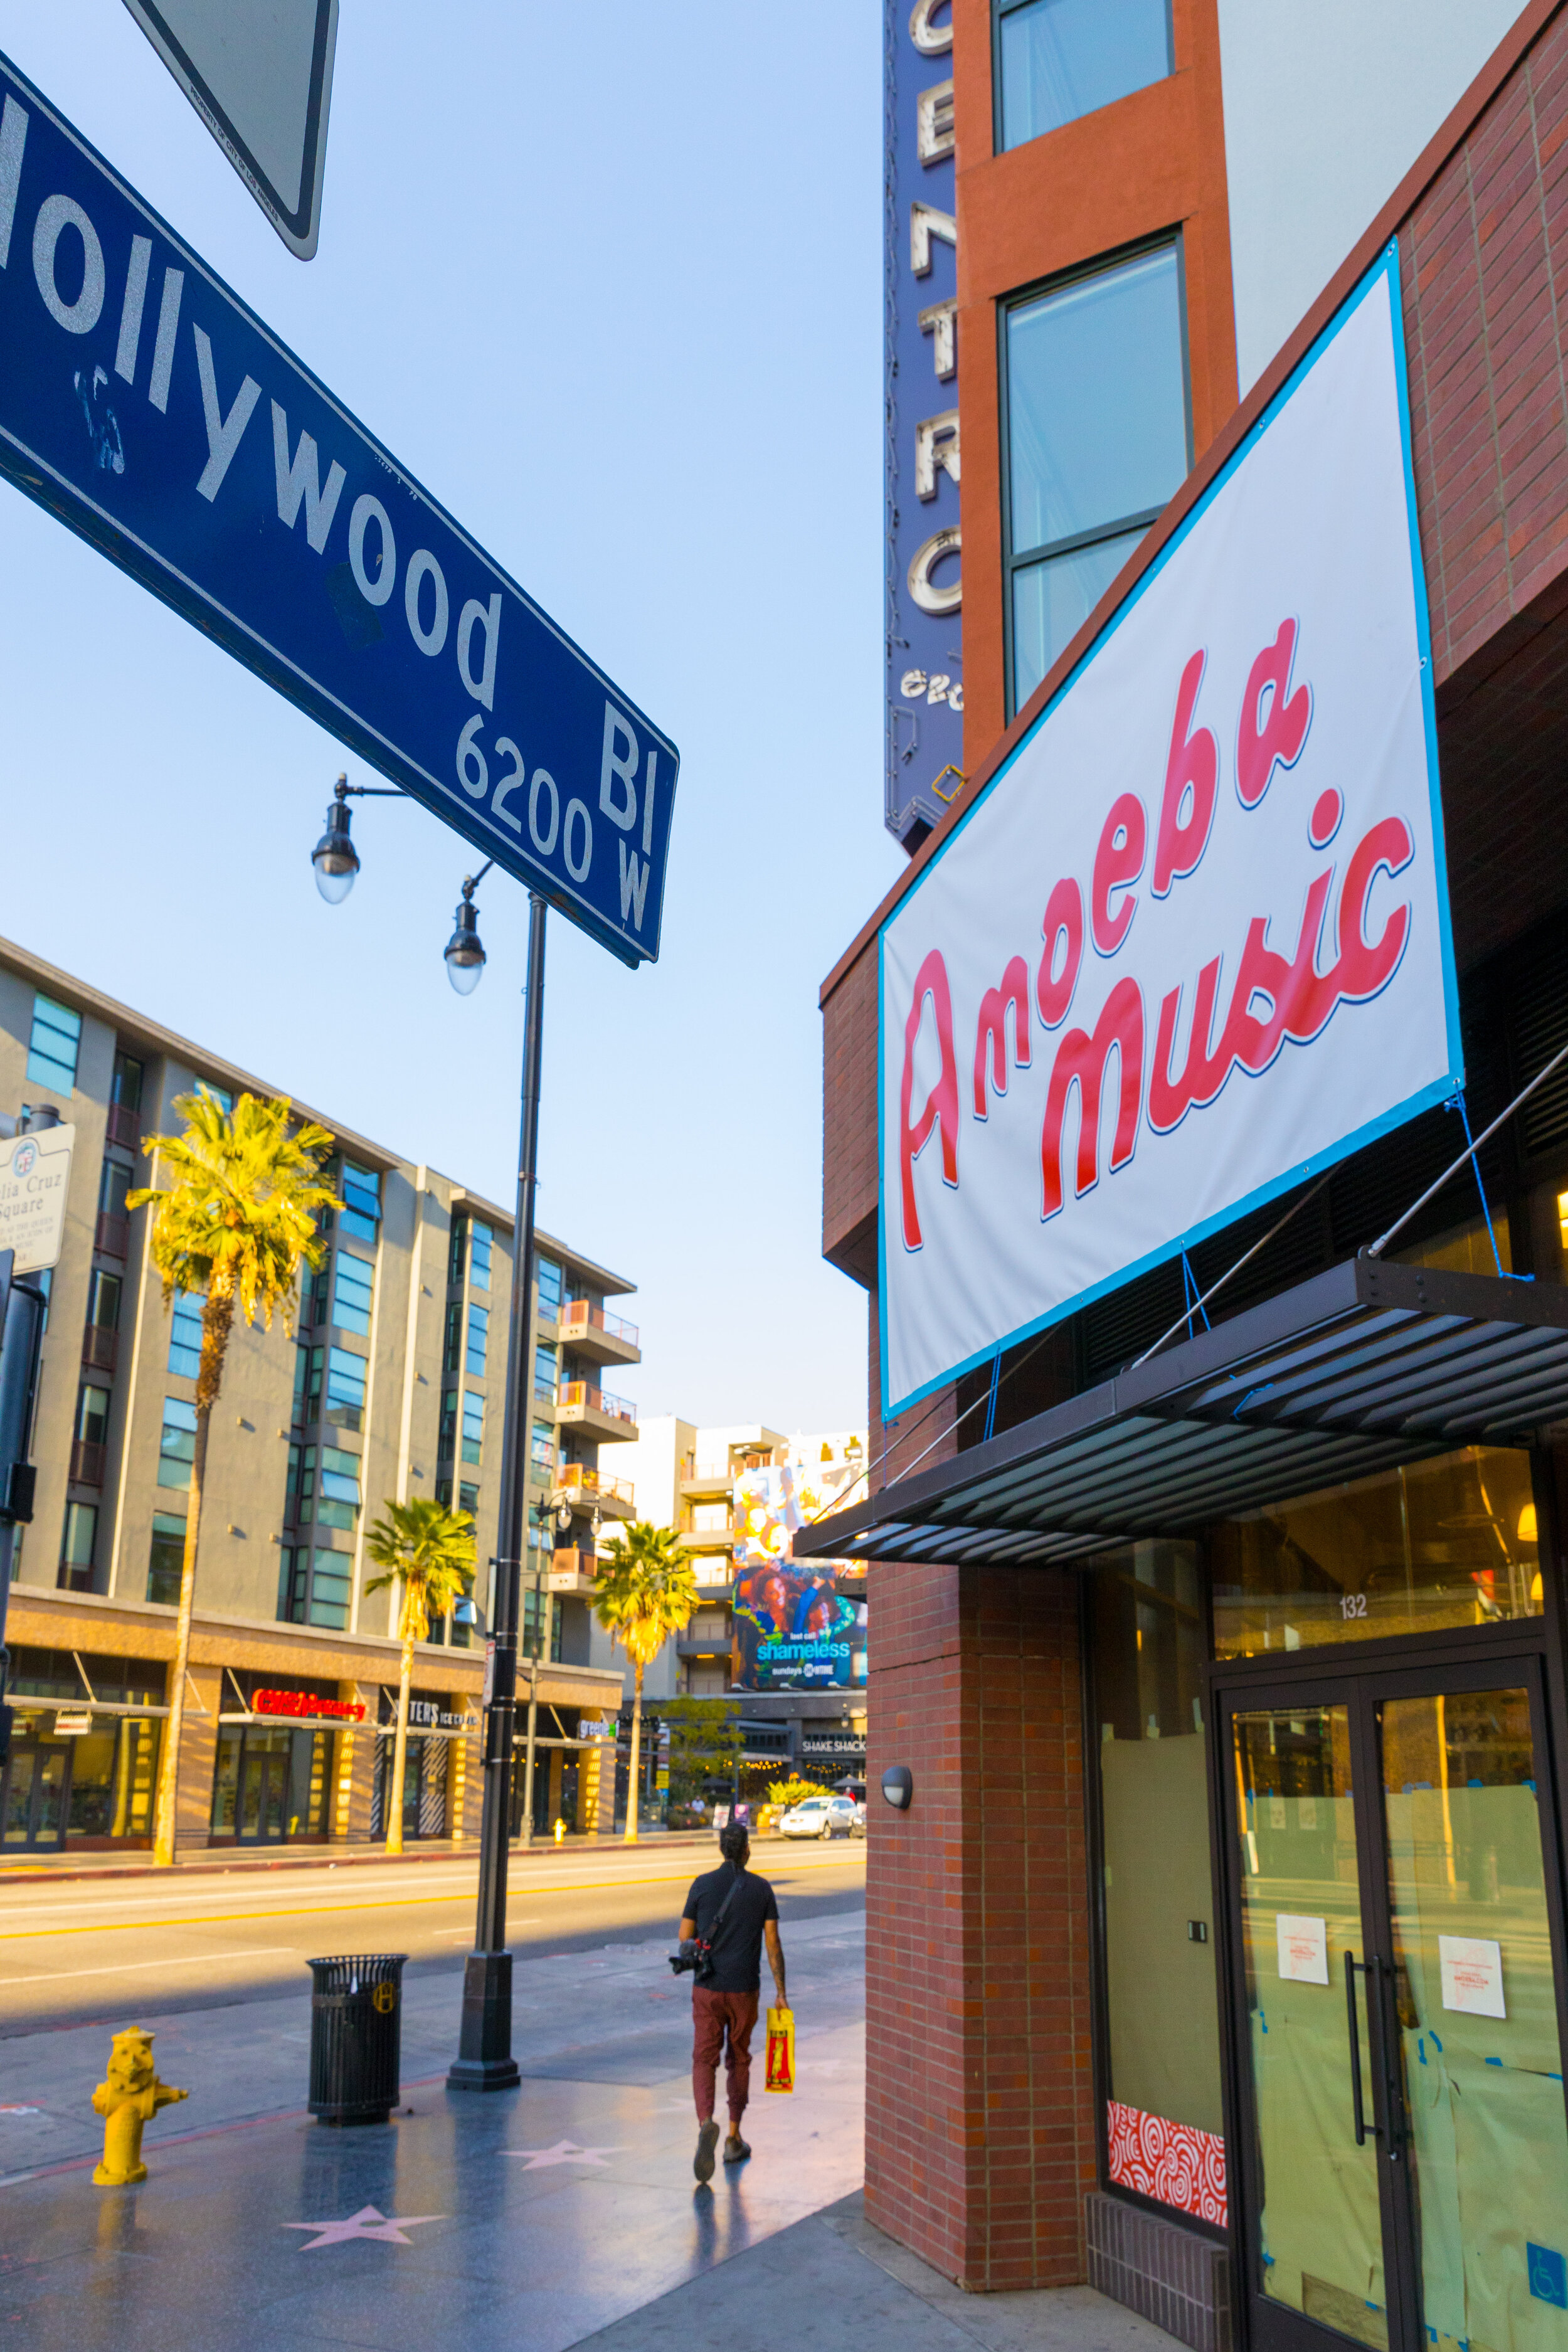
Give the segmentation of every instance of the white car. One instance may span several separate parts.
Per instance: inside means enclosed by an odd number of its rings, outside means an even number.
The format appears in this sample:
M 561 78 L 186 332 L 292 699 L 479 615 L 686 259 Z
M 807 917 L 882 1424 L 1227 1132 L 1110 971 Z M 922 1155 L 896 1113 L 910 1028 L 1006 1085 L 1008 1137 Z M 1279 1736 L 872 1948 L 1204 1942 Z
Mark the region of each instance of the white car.
M 854 1801 L 834 1793 L 808 1798 L 782 1815 L 778 1824 L 779 1832 L 785 1837 L 816 1837 L 823 1839 L 853 1835 L 861 1826 Z

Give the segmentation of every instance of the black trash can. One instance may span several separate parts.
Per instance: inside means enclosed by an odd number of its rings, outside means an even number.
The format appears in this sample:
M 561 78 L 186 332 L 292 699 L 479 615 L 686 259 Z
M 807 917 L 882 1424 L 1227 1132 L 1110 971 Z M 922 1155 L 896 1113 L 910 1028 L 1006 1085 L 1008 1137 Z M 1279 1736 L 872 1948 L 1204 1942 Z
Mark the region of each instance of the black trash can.
M 399 2098 L 402 1972 L 407 1955 L 354 1955 L 310 1959 L 313 1977 L 309 2109 L 323 2125 L 384 2124 Z

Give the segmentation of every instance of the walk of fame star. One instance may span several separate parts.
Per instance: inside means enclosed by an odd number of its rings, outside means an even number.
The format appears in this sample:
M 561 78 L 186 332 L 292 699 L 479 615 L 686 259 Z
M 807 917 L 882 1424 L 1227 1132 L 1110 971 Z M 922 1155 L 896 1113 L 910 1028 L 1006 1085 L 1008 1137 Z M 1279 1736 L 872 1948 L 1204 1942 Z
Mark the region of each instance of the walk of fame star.
M 585 2147 L 563 2139 L 548 2148 L 538 2150 L 506 2150 L 504 2154 L 527 2159 L 524 2168 L 530 2170 L 573 2164 L 603 2167 L 609 2155 L 624 2151 L 617 2147 Z
M 298 2251 L 314 2251 L 317 2247 L 362 2239 L 372 2239 L 392 2243 L 409 2245 L 412 2242 L 404 2234 L 406 2230 L 446 2217 L 431 2216 L 389 2218 L 369 2203 L 353 2215 L 344 2220 L 300 2221 L 280 2225 L 288 2229 L 320 2232 Z

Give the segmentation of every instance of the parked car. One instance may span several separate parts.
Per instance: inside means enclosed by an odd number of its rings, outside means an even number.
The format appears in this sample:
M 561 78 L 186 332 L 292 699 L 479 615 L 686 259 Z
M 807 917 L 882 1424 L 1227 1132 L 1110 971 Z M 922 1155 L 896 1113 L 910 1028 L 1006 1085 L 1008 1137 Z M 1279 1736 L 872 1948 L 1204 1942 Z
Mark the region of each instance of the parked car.
M 817 1837 L 823 1839 L 864 1833 L 864 1822 L 857 1821 L 857 1808 L 850 1798 L 826 1793 L 806 1799 L 783 1814 L 776 1827 L 784 1837 Z

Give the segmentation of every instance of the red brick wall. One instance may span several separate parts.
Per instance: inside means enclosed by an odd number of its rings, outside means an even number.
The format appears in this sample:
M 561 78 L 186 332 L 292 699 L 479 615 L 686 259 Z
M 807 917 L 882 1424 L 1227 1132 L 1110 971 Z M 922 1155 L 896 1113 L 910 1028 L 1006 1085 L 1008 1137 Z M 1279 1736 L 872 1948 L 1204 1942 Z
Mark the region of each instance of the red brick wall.
M 877 1666 L 869 1683 L 868 1766 L 874 1805 L 868 1858 L 867 2208 L 872 2219 L 947 2275 L 977 2291 L 1076 2284 L 1085 2277 L 1081 2206 L 1096 2178 L 1090 2058 L 1089 1967 L 1076 1585 L 1059 1572 L 874 1566 L 869 1572 Z M 875 1796 L 882 1770 L 898 1762 L 914 1773 L 913 1806 L 900 1816 Z

